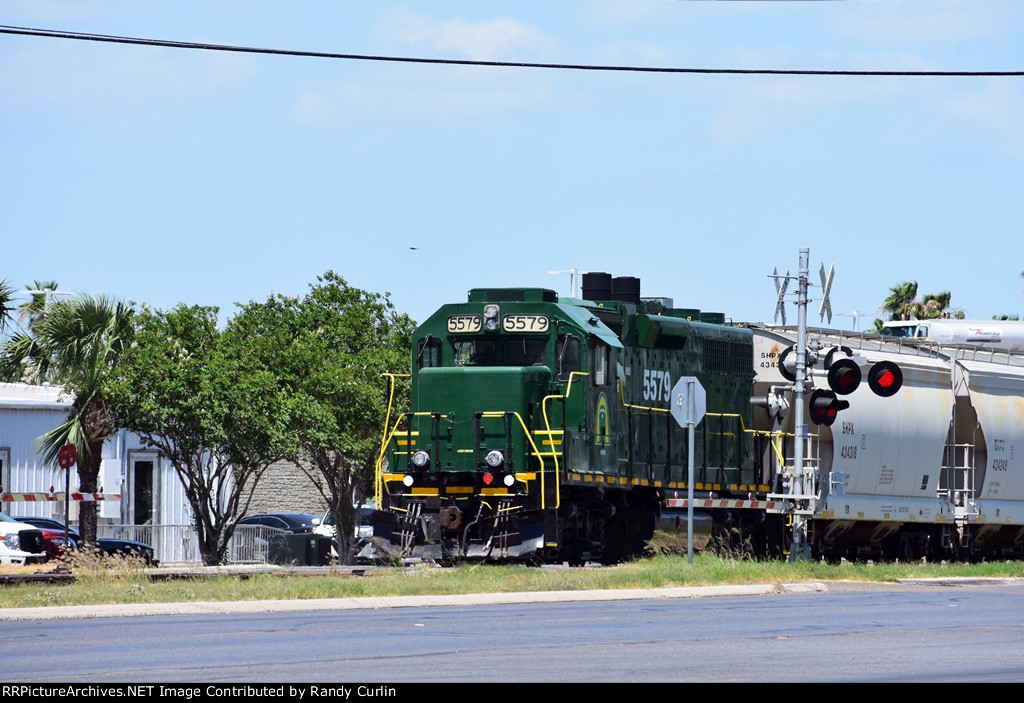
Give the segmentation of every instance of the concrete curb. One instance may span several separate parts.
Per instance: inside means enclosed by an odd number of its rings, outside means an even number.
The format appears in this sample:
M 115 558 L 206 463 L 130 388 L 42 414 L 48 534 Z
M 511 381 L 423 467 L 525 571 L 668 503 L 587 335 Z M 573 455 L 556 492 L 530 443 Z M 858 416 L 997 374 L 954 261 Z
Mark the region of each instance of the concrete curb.
M 31 620 L 53 620 L 91 618 L 193 614 L 222 614 L 268 612 L 295 612 L 442 606 L 491 605 L 528 603 L 716 597 L 720 596 L 818 592 L 828 590 L 824 583 L 817 582 L 808 583 L 733 585 L 639 589 L 576 591 L 558 591 L 422 596 L 367 597 L 307 600 L 273 600 L 175 603 L 37 607 L 0 609 L 0 621 Z

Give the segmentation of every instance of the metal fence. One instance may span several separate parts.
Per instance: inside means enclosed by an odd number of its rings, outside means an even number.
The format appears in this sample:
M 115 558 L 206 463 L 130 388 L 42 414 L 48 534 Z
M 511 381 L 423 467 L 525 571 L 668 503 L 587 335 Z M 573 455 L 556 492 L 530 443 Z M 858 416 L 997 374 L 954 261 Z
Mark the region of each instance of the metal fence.
M 122 539 L 142 542 L 153 547 L 155 557 L 161 565 L 182 564 L 199 564 L 202 560 L 197 536 L 193 525 L 106 525 L 98 525 L 96 537 Z M 235 528 L 227 553 L 227 564 L 264 564 L 270 561 L 270 545 L 275 535 L 286 535 L 286 531 L 259 525 L 240 525 Z

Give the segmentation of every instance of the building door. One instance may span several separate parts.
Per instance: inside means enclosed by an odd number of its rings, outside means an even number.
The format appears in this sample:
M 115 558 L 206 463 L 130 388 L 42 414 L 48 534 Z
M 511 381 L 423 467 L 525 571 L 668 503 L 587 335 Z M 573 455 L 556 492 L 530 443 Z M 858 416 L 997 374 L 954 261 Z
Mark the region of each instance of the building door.
M 11 492 L 10 450 L 5 448 L 0 450 L 0 491 Z M 9 512 L 10 503 L 4 502 L 0 502 L 0 511 Z
M 156 522 L 156 455 L 135 453 L 131 455 L 127 496 L 128 509 L 127 522 L 135 525 L 152 524 Z

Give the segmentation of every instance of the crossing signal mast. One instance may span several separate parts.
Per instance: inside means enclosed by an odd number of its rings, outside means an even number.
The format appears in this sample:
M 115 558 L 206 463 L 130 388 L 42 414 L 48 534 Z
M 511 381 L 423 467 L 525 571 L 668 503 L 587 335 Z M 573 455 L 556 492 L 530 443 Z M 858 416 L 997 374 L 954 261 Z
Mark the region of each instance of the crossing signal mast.
M 776 322 L 786 325 L 785 293 L 790 280 L 796 280 L 798 285 L 797 295 L 798 317 L 796 344 L 786 348 L 778 357 L 778 370 L 791 385 L 794 398 L 794 435 L 793 470 L 787 493 L 778 497 L 790 502 L 792 513 L 792 539 L 789 556 L 790 561 L 810 559 L 810 547 L 807 542 L 807 515 L 813 515 L 817 498 L 817 470 L 804 465 L 804 447 L 809 435 L 804 412 L 804 395 L 809 391 L 807 416 L 814 425 L 830 427 L 841 412 L 850 407 L 850 402 L 844 398 L 858 389 L 864 377 L 861 367 L 866 361 L 854 355 L 849 347 L 835 346 L 825 354 L 822 363 L 829 388 L 808 388 L 808 370 L 818 362 L 817 346 L 814 350 L 807 347 L 806 313 L 808 298 L 808 248 L 803 246 L 800 250 L 798 276 L 779 275 L 777 269 L 773 271 L 778 299 L 776 309 Z M 867 373 L 868 386 L 879 397 L 892 397 L 903 384 L 903 372 L 895 362 L 881 361 L 874 364 Z M 835 269 L 831 265 L 827 275 L 822 264 L 819 274 L 823 293 L 818 314 L 830 324 L 832 315 L 829 297 Z M 774 401 L 771 393 L 767 399 L 754 399 L 755 404 L 783 407 L 787 403 Z

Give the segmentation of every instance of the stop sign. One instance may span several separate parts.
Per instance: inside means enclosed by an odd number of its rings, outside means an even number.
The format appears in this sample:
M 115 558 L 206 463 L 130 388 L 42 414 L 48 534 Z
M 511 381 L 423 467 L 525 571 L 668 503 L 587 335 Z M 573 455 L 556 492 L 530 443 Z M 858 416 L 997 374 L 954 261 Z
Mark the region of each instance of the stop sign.
M 62 446 L 58 452 L 58 463 L 61 468 L 67 469 L 76 464 L 77 458 L 77 448 L 75 444 L 70 443 Z

